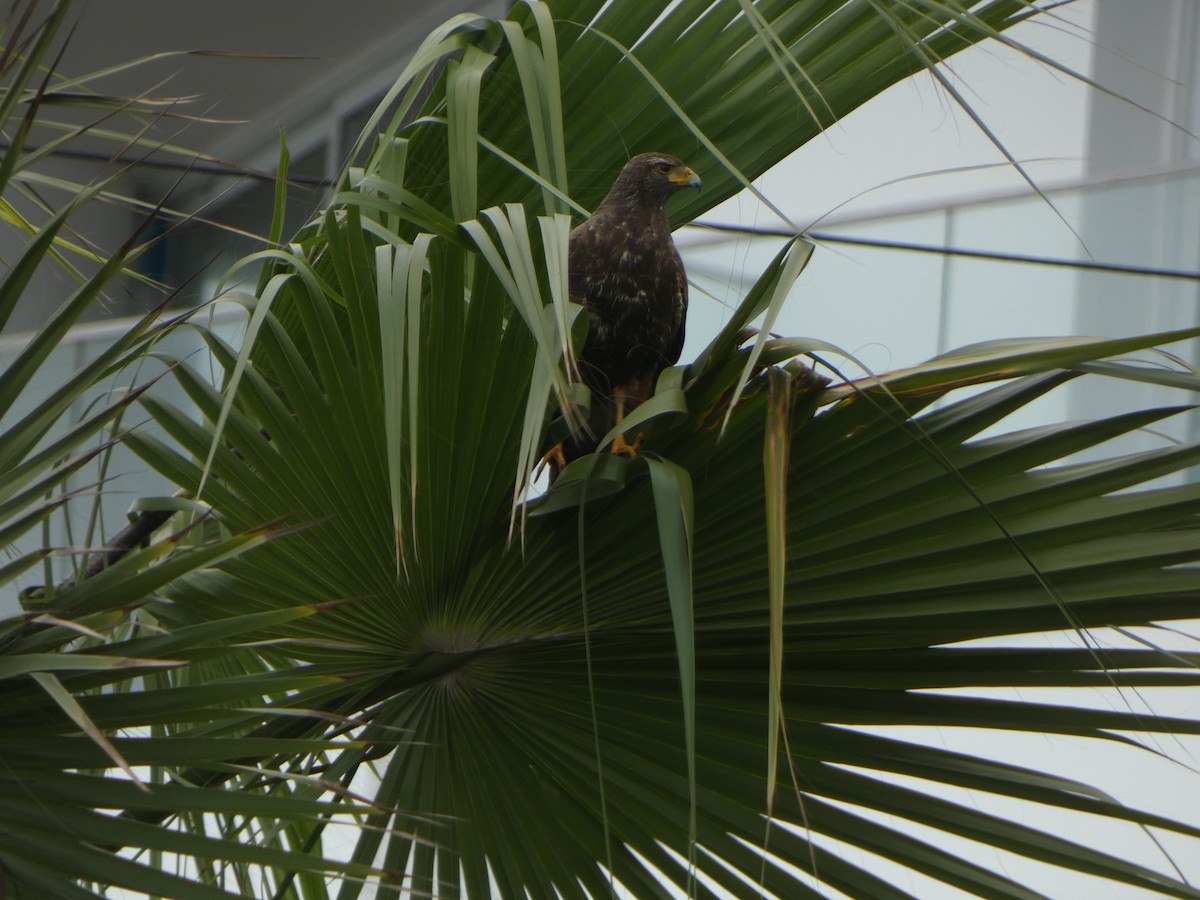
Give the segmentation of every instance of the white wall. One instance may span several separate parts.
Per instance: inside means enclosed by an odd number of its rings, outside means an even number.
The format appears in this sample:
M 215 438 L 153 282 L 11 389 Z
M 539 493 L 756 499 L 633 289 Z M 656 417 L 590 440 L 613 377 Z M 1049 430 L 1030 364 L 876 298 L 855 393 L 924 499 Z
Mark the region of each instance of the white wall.
M 764 175 L 756 185 L 801 228 L 913 242 L 1072 256 L 1078 252 L 1076 209 L 1064 210 L 1071 227 L 1050 210 L 1039 211 L 1026 202 L 1012 210 L 944 216 L 940 208 L 1008 195 L 1037 196 L 998 148 L 930 75 L 894 86 Z M 997 264 L 979 263 L 949 273 L 940 258 L 834 245 L 820 246 L 776 329 L 782 333 L 816 336 L 863 356 L 872 369 L 907 365 L 964 342 L 1008 334 L 1031 321 L 1020 312 L 1032 310 L 1043 334 L 1071 330 L 1071 311 L 1046 304 L 1037 294 L 1052 291 L 1059 297 L 1072 286 L 1070 276 L 1030 285 L 1038 276 L 1021 275 L 1011 289 L 992 279 Z M 1078 181 L 1086 171 L 1089 88 L 1014 50 L 997 44 L 973 48 L 956 57 L 948 74 L 996 138 L 1042 188 Z M 1054 21 L 1028 23 L 1011 30 L 1010 37 L 1087 76 L 1094 64 L 1091 38 L 1096 2 L 1087 0 L 1062 9 Z M 715 246 L 712 233 L 685 229 L 677 237 L 690 271 L 737 283 L 753 279 L 773 251 L 752 249 L 744 237 Z M 704 216 L 705 222 L 772 228 L 785 225 L 746 191 Z M 702 296 L 694 297 L 687 353 L 700 349 L 707 333 L 726 315 L 721 305 Z M 974 294 L 976 271 L 987 271 L 990 291 Z

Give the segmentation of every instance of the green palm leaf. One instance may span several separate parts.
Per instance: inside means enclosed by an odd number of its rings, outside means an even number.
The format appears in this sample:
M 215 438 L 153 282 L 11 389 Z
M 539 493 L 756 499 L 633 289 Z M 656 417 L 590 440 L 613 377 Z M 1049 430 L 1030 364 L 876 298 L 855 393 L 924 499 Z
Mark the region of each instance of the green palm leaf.
M 183 897 L 230 891 L 282 896 L 426 895 L 605 896 L 616 882 L 637 896 L 720 895 L 904 897 L 862 854 L 983 897 L 1041 896 L 932 835 L 960 834 L 992 848 L 1177 897 L 1198 895 L 1186 880 L 972 802 L 983 795 L 1199 838 L 1196 827 L 1128 805 L 1080 780 L 910 740 L 912 727 L 1014 731 L 1133 746 L 1146 734 L 1196 735 L 1200 721 L 1140 714 L 1122 704 L 1135 690 L 1200 683 L 1199 654 L 1101 645 L 1101 628 L 1136 629 L 1195 615 L 1200 491 L 1179 477 L 1200 458 L 1193 444 L 1118 455 L 1108 442 L 1188 411 L 1175 406 L 997 435 L 1008 415 L 1076 377 L 1131 377 L 1196 389 L 1195 377 L 1120 361 L 1130 352 L 1197 335 L 1191 332 L 1107 341 L 1043 339 L 976 346 L 908 370 L 835 387 L 792 358 L 828 348 L 763 332 L 743 348 L 747 325 L 778 310 L 812 249 L 799 241 L 783 249 L 695 365 L 664 372 L 656 398 L 638 411 L 651 453 L 632 461 L 601 455 L 575 462 L 545 498 L 530 497 L 531 464 L 582 401 L 567 377 L 578 312 L 564 298 L 564 211 L 592 208 L 628 154 L 653 148 L 678 152 L 704 173 L 706 191 L 672 211 L 683 222 L 731 195 L 788 153 L 894 82 L 1033 13 L 1025 2 L 683 2 L 664 15 L 650 3 L 560 2 L 518 6 L 503 23 L 462 15 L 425 42 L 362 139 L 369 162 L 346 172 L 331 206 L 283 248 L 265 252 L 245 347 L 204 336 L 225 380 L 216 388 L 185 359 L 166 358 L 190 408 L 148 391 L 137 399 L 163 433 L 134 432 L 125 441 L 209 517 L 60 593 L 55 610 L 108 639 L 71 644 L 64 626 L 16 627 L 9 723 L 41 710 L 44 759 L 13 737 L 12 772 L 45 778 L 48 813 L 0 850 L 14 885 L 71 897 L 68 882 L 47 863 L 63 847 L 48 825 L 52 812 L 86 839 L 85 880 Z M 149 794 L 100 774 L 114 758 L 23 674 L 39 664 L 55 676 L 124 763 L 148 776 Z M 1107 691 L 1113 709 L 996 697 L 998 687 Z M 112 853 L 121 846 L 191 863 L 191 888 Z M 352 824 L 349 860 L 320 858 L 334 819 Z M 1013 650 L 994 639 L 1046 632 L 1057 644 Z
M 206 522 L 135 550 L 155 529 L 137 530 L 138 539 L 91 554 L 50 544 L 48 524 L 56 517 L 89 522 L 83 541 L 104 540 L 94 532 L 110 454 L 130 427 L 126 413 L 153 381 L 150 357 L 186 318 L 164 318 L 165 303 L 139 319 L 76 369 L 76 350 L 63 344 L 70 331 L 122 277 L 136 277 L 127 266 L 145 249 L 138 233 L 102 259 L 94 248 L 66 238 L 80 210 L 99 199 L 122 202 L 116 176 L 84 187 L 44 174 L 44 162 L 90 129 L 48 121 L 47 108 L 65 103 L 109 113 L 145 110 L 137 101 L 94 96 L 70 98 L 45 62 L 70 6 L 63 2 L 43 11 L 23 2 L 0 22 L 0 119 L 6 139 L 0 159 L 0 220 L 25 240 L 0 279 L 0 326 L 7 323 L 38 271 L 61 265 L 79 284 L 35 333 L 7 343 L 0 379 L 0 543 L 10 557 L 0 569 L 4 586 L 42 564 L 45 585 L 21 592 L 23 611 L 0 622 L 0 893 L 24 897 L 95 896 L 80 883 L 180 898 L 230 896 L 223 886 L 232 870 L 244 885 L 269 885 L 290 872 L 318 885 L 324 873 L 364 879 L 374 868 L 331 865 L 311 853 L 310 822 L 361 814 L 372 806 L 344 797 L 328 800 L 311 779 L 270 769 L 271 761 L 303 754 L 319 755 L 355 745 L 324 740 L 190 741 L 178 736 L 190 729 L 238 726 L 265 695 L 285 695 L 323 683 L 322 677 L 288 672 L 274 676 L 264 661 L 263 628 L 319 612 L 307 606 L 207 621 L 175 613 L 158 595 L 164 585 L 267 540 L 271 533 L 262 529 L 232 536 Z M 183 669 L 211 680 L 202 698 L 177 692 L 170 670 Z M 275 830 L 246 841 L 244 825 L 268 805 Z M 189 769 L 201 779 L 220 775 L 214 788 L 170 782 L 169 774 Z M 26 144 L 35 126 L 64 132 L 36 150 Z M 139 136 L 91 130 L 93 137 L 146 146 Z M 198 863 L 190 872 L 168 872 L 162 861 L 186 858 Z M 69 194 L 58 208 L 43 199 L 39 189 L 48 186 Z M 168 509 L 152 521 L 166 523 L 172 505 L 187 512 L 194 504 L 143 502 Z M 219 786 L 231 778 L 257 788 L 243 793 Z M 63 555 L 76 562 L 65 574 L 51 563 Z M 70 261 L 72 255 L 94 264 L 82 275 Z M 141 848 L 139 859 L 116 854 L 124 845 Z M 148 222 L 165 209 L 142 204 Z M 171 818 L 156 814 L 165 803 L 174 809 Z

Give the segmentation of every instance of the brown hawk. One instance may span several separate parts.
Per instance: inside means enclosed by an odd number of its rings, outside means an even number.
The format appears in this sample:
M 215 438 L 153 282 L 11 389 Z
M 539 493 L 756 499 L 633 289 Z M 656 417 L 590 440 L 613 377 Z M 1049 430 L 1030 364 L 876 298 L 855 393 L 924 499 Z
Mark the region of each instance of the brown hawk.
M 699 188 L 702 183 L 694 171 L 673 155 L 651 151 L 631 158 L 591 217 L 571 231 L 568 258 L 570 299 L 588 309 L 588 335 L 578 359 L 581 380 L 591 389 L 591 405 L 587 433 L 575 434 L 548 455 L 552 480 L 564 464 L 595 449 L 599 439 L 653 393 L 660 372 L 678 361 L 684 340 L 688 290 L 684 266 L 673 241 L 665 206 L 669 198 L 683 187 Z M 611 452 L 636 456 L 641 437 L 631 445 L 621 436 L 614 443 Z

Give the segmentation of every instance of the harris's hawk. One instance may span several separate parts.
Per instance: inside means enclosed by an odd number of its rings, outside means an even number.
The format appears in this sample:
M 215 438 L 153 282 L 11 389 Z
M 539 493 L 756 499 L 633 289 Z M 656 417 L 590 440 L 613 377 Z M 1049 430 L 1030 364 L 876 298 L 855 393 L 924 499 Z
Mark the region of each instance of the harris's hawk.
M 595 449 L 599 439 L 653 393 L 660 372 L 678 361 L 684 340 L 688 290 L 684 266 L 673 241 L 665 207 L 669 198 L 682 188 L 701 188 L 697 174 L 675 156 L 653 151 L 630 159 L 593 215 L 570 233 L 568 259 L 570 299 L 588 309 L 588 335 L 578 359 L 580 376 L 592 393 L 588 432 L 572 436 L 549 455 L 552 481 L 563 465 Z M 622 435 L 613 444 L 612 453 L 636 455 L 641 438 L 630 444 Z

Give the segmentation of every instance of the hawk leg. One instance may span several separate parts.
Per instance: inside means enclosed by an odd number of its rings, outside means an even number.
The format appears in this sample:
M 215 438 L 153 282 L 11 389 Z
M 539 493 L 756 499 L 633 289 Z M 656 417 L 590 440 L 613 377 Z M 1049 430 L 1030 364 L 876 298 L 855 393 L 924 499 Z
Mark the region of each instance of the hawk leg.
M 632 409 L 648 398 L 650 387 L 648 379 L 644 381 L 639 380 L 628 386 L 619 386 L 614 392 L 614 398 L 616 405 L 616 424 L 620 425 L 624 418 L 627 409 Z M 644 442 L 644 434 L 639 432 L 635 440 L 631 444 L 626 438 L 624 433 L 619 433 L 613 442 L 610 451 L 614 455 L 620 455 L 632 458 L 637 457 Z
M 552 470 L 556 468 L 560 470 L 566 466 L 567 462 L 565 454 L 563 442 L 560 442 L 548 451 L 542 458 L 541 464 L 550 466 Z
M 545 468 L 549 468 L 549 484 L 552 486 L 558 475 L 567 464 L 564 443 L 560 442 L 548 451 L 542 458 L 535 470 L 535 478 Z
M 621 455 L 633 458 L 637 457 L 644 442 L 644 433 L 639 433 L 636 438 L 631 444 L 627 441 L 624 434 L 618 434 L 612 444 L 610 451 L 613 455 Z

